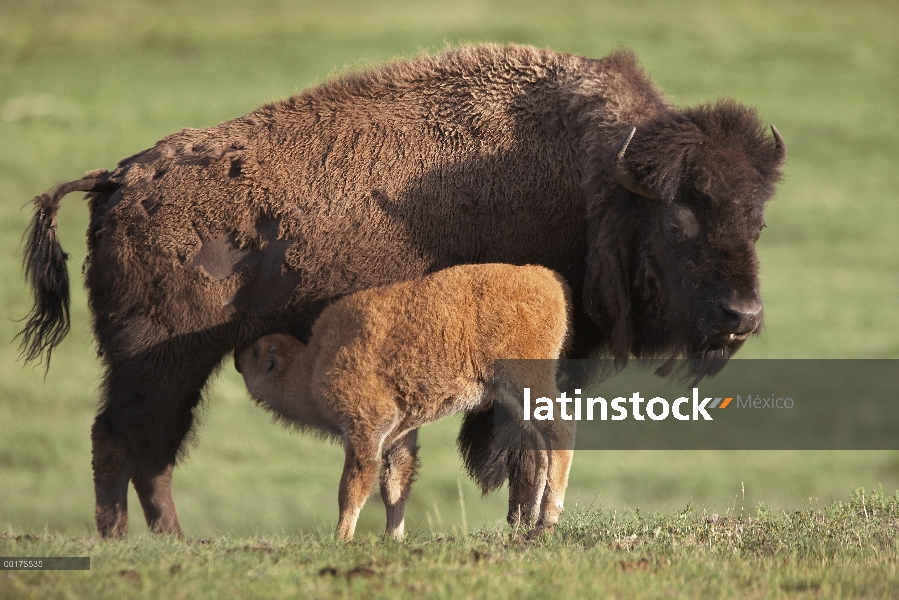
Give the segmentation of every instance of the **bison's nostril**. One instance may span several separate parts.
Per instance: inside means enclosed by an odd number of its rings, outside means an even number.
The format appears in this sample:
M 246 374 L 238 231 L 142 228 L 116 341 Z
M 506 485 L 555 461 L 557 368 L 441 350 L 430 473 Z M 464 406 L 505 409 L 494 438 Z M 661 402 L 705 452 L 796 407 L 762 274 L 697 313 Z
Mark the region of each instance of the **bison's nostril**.
M 763 307 L 760 300 L 755 298 L 744 301 L 724 301 L 719 306 L 719 324 L 723 331 L 736 335 L 743 335 L 753 333 L 757 330 L 761 322 Z

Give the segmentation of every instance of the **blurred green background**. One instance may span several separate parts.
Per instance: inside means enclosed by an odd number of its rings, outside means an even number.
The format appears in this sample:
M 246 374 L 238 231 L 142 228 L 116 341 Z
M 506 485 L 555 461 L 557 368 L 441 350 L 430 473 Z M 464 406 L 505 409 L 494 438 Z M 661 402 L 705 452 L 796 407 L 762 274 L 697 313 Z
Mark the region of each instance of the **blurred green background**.
M 30 215 L 29 198 L 98 166 L 107 168 L 181 127 L 207 127 L 304 89 L 332 75 L 466 42 L 524 43 L 598 57 L 624 44 L 636 51 L 651 75 L 681 105 L 731 95 L 754 106 L 784 134 L 789 152 L 785 178 L 766 215 L 768 226 L 759 243 L 767 326 L 764 335 L 747 343 L 741 358 L 899 358 L 899 13 L 894 2 L 668 1 L 422 2 L 174 0 L 0 0 L 0 363 L 0 530 L 89 534 L 94 530 L 89 434 L 99 377 L 84 296 L 77 283 L 85 251 L 86 203 L 69 195 L 59 216 L 60 234 L 74 281 L 73 330 L 56 352 L 47 378 L 42 368 L 22 367 L 13 338 L 32 302 L 21 275 L 20 240 Z M 175 471 L 175 496 L 188 537 L 227 532 L 240 535 L 334 527 L 342 451 L 338 446 L 283 431 L 248 400 L 239 377 L 228 363 L 209 388 L 197 442 L 187 461 Z M 602 507 L 618 510 L 675 511 L 688 503 L 720 514 L 763 503 L 786 509 L 844 498 L 857 486 L 899 490 L 899 452 L 643 452 L 583 452 L 576 456 L 567 498 L 568 510 Z M 506 491 L 483 498 L 463 474 L 454 444 L 457 419 L 423 429 L 421 476 L 414 488 L 406 522 L 413 531 L 445 531 L 502 523 Z M 381 531 L 385 519 L 378 497 L 373 495 L 360 520 L 360 531 Z M 130 500 L 132 532 L 146 530 L 133 492 Z

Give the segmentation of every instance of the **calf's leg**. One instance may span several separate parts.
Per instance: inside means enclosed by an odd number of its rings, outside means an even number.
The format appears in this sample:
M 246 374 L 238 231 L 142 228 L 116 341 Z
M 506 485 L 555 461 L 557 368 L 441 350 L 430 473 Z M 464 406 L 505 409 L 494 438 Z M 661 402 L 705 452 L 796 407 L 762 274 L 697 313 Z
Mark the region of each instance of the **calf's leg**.
M 345 434 L 345 461 L 339 489 L 339 518 L 336 537 L 344 541 L 352 540 L 360 512 L 377 477 L 382 445 L 384 436 L 376 437 L 357 431 Z
M 384 452 L 381 468 L 380 479 L 380 493 L 386 509 L 387 521 L 386 529 L 388 534 L 396 538 L 402 538 L 404 534 L 404 511 L 407 498 L 418 467 L 418 460 L 417 455 L 418 449 L 417 438 L 418 430 L 416 429 L 407 433 Z
M 549 457 L 549 465 L 546 488 L 541 503 L 538 527 L 548 528 L 553 526 L 558 522 L 560 515 L 564 510 L 564 498 L 568 483 L 568 479 L 573 456 L 575 429 L 575 421 L 557 421 L 544 421 L 541 426 Z

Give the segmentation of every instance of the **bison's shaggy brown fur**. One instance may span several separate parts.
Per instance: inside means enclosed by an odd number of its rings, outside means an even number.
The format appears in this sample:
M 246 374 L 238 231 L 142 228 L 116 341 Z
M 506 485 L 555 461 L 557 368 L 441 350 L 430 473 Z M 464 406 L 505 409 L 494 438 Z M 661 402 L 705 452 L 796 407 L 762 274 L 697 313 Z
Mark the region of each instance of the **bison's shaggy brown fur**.
M 126 533 L 126 487 L 133 481 L 152 530 L 181 534 L 169 487 L 172 468 L 192 421 L 203 385 L 227 352 L 271 332 L 289 333 L 306 340 L 312 322 L 328 302 L 353 291 L 416 277 L 454 264 L 490 262 L 542 264 L 559 272 L 573 288 L 574 357 L 598 348 L 617 357 L 688 355 L 699 359 L 697 374 L 712 373 L 760 327 L 762 314 L 754 243 L 785 152 L 781 140 L 769 141 L 755 111 L 730 101 L 680 111 L 669 104 L 628 51 L 597 60 L 522 46 L 469 46 L 342 77 L 213 128 L 182 131 L 121 162 L 115 172 L 96 171 L 36 198 L 25 265 L 37 302 L 23 334 L 23 351 L 30 360 L 49 353 L 68 329 L 68 277 L 55 232 L 55 214 L 64 193 L 90 191 L 89 260 L 86 277 L 96 341 L 106 367 L 101 406 L 92 431 L 98 528 L 103 536 Z M 492 418 L 468 418 L 460 441 L 469 457 L 486 453 L 479 431 Z M 634 126 L 638 131 L 624 152 L 615 152 Z
M 522 389 L 530 386 L 538 396 L 557 397 L 555 363 L 562 353 L 568 334 L 568 288 L 558 275 L 542 267 L 489 264 L 457 266 L 420 279 L 357 292 L 326 308 L 314 324 L 308 346 L 285 334 L 266 335 L 236 355 L 236 364 L 253 396 L 287 423 L 340 437 L 347 454 L 340 486 L 338 538 L 352 539 L 357 519 L 381 465 L 380 491 L 387 508 L 387 532 L 401 538 L 404 530 L 404 508 L 417 465 L 417 429 L 422 425 L 459 412 L 483 412 L 496 401 L 520 416 Z M 527 432 L 550 452 L 518 448 L 531 459 L 518 462 L 532 464 L 528 498 L 510 497 L 510 518 L 513 522 L 522 516 L 541 527 L 555 525 L 561 512 L 572 453 L 573 431 L 560 425 L 565 421 L 526 421 L 515 419 L 523 428 L 533 423 L 535 430 Z M 494 359 L 549 359 L 506 364 L 494 374 Z

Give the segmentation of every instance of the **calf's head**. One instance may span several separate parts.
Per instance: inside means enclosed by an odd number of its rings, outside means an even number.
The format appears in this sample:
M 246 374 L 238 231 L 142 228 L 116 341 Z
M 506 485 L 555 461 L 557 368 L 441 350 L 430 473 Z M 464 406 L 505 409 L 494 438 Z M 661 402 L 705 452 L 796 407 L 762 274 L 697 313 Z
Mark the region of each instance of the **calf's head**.
M 285 375 L 297 355 L 304 347 L 302 343 L 292 336 L 281 334 L 273 334 L 261 338 L 251 345 L 235 352 L 235 367 L 242 375 L 248 389 L 253 396 L 260 399 L 266 399 L 277 393 L 283 388 Z
M 767 134 L 754 111 L 729 100 L 717 104 L 664 115 L 631 131 L 619 146 L 611 165 L 620 186 L 607 214 L 599 216 L 601 222 L 591 249 L 591 267 L 585 287 L 585 304 L 595 319 L 610 326 L 609 348 L 615 357 L 691 357 L 691 372 L 698 377 L 715 374 L 749 337 L 761 331 L 763 313 L 755 245 L 764 227 L 763 206 L 772 195 L 785 157 L 785 146 L 776 128 L 772 127 L 773 138 Z

